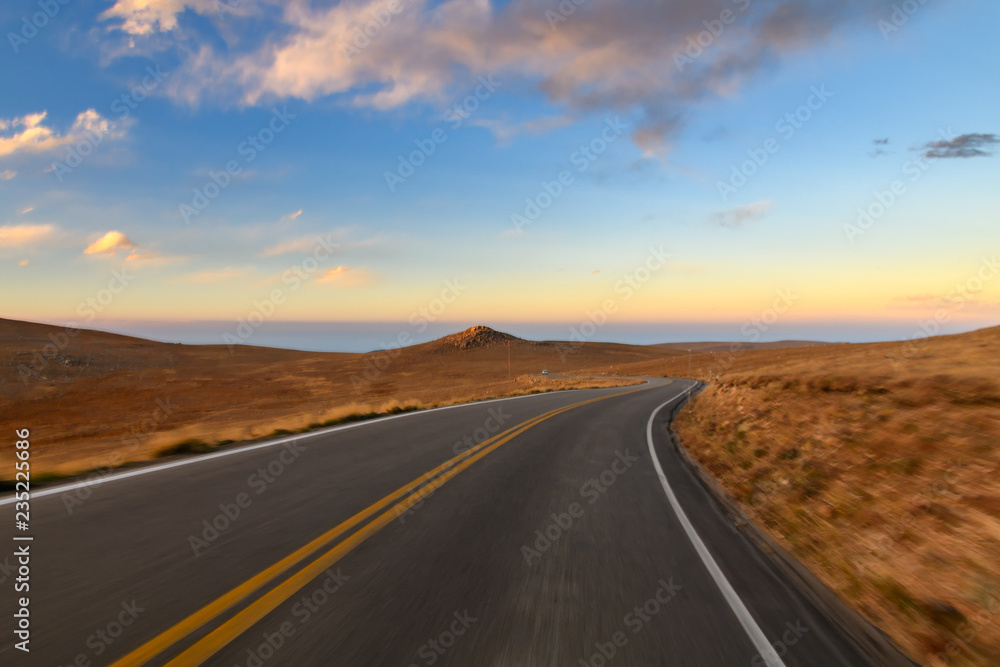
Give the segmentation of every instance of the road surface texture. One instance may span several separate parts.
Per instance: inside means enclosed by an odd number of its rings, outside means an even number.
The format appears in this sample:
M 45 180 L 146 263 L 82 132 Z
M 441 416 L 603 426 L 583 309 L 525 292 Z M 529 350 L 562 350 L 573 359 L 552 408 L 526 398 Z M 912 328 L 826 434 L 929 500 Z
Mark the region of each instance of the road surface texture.
M 4 548 L 0 665 L 215 665 L 224 667 L 434 665 L 509 667 L 633 665 L 868 665 L 850 641 L 821 616 L 739 532 L 676 454 L 666 427 L 672 410 L 695 383 L 660 379 L 642 387 L 551 393 L 402 415 L 202 457 L 175 459 L 116 479 L 35 490 L 31 505 L 30 654 L 14 648 L 14 541 Z M 9 495 L 0 500 L 0 522 L 13 534 L 14 508 Z M 649 428 L 663 477 L 647 444 Z

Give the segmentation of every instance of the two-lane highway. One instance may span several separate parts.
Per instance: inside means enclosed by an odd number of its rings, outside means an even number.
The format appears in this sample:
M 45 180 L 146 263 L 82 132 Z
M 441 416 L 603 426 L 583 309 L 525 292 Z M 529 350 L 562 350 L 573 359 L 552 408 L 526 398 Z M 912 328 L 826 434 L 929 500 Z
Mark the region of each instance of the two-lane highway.
M 250 667 L 277 665 L 482 665 L 486 666 L 717 665 L 866 665 L 847 640 L 784 580 L 728 520 L 679 459 L 665 430 L 671 410 L 694 383 L 653 379 L 643 387 L 559 392 L 414 413 L 158 465 L 84 485 L 71 485 L 35 492 L 32 503 L 31 653 L 14 649 L 12 574 L 4 568 L 0 660 L 5 665 L 210 665 Z M 13 507 L 8 496 L 0 507 L 0 526 L 13 526 Z

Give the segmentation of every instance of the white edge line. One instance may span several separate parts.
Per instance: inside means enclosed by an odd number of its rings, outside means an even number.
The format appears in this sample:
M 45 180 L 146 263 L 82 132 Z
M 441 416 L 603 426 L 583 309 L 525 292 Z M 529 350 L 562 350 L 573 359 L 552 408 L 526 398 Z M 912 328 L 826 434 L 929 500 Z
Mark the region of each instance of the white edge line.
M 517 400 L 573 391 L 586 391 L 584 390 L 563 389 L 550 392 L 484 400 L 414 411 L 316 430 L 275 440 L 237 447 L 214 453 L 194 456 L 182 460 L 147 466 L 130 471 L 117 473 L 110 473 L 95 479 L 87 479 L 63 485 L 48 487 L 29 493 L 32 499 L 68 492 L 80 488 L 97 486 L 102 484 L 183 466 L 200 463 L 218 458 L 239 454 L 344 430 L 386 422 L 391 420 L 445 410 L 482 405 L 495 402 Z M 16 494 L 8 497 L 0 498 L 0 506 L 11 504 L 16 500 Z M 83 474 L 90 476 L 100 473 L 92 472 Z
M 653 410 L 647 423 L 647 439 L 649 451 L 660 482 L 673 509 L 695 549 L 732 610 L 768 667 L 786 667 L 736 592 L 726 578 L 683 510 L 677 498 L 668 482 L 655 451 L 652 432 L 654 419 L 660 410 L 682 397 L 689 396 L 689 392 L 685 392 L 663 403 Z

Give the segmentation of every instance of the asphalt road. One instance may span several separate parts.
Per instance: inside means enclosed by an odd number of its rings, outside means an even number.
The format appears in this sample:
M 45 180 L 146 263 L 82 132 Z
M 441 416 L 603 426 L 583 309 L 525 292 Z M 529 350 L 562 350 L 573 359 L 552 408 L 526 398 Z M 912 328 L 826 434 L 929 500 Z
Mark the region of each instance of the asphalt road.
M 444 665 L 504 667 L 634 665 L 863 665 L 865 661 L 845 638 L 784 580 L 729 521 L 673 451 L 666 428 L 670 406 L 653 418 L 650 430 L 665 479 L 717 571 L 706 564 L 668 497 L 647 443 L 647 424 L 655 408 L 689 389 L 691 382 L 656 380 L 641 388 L 560 392 L 398 416 L 272 445 L 228 450 L 221 456 L 184 459 L 104 483 L 37 491 L 32 498 L 30 531 L 30 654 L 14 649 L 15 576 L 14 506 L 4 497 L 0 517 L 7 544 L 0 553 L 0 665 L 173 665 L 263 666 Z M 394 493 L 415 481 L 431 492 L 425 497 Z M 423 476 L 458 455 L 458 459 L 429 481 Z M 769 664 L 761 654 L 761 637 L 774 651 Z

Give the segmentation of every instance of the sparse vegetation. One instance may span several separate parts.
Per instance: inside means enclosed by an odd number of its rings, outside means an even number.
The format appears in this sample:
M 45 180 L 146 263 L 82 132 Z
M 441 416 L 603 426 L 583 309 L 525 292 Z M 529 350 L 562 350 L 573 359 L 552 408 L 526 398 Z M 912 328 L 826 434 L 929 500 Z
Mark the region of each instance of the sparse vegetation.
M 0 349 L 8 363 L 0 362 L 0 424 L 12 429 L 31 423 L 39 440 L 33 451 L 33 470 L 76 474 L 87 470 L 118 465 L 122 459 L 138 461 L 190 452 L 176 449 L 178 443 L 194 438 L 216 446 L 262 438 L 277 431 L 293 433 L 410 410 L 538 391 L 631 383 L 612 377 L 602 380 L 538 376 L 543 367 L 558 373 L 605 364 L 604 374 L 612 364 L 643 359 L 664 359 L 679 352 L 610 344 L 586 344 L 561 357 L 556 343 L 525 341 L 483 328 L 462 332 L 434 342 L 393 351 L 358 354 L 319 353 L 236 346 L 173 345 L 85 330 L 69 337 L 61 355 L 81 363 L 38 363 L 35 355 L 61 328 L 0 319 Z M 508 382 L 507 341 L 511 341 L 512 377 Z M 22 380 L 22 370 L 31 364 L 35 369 Z
M 1000 425 L 1000 328 L 923 341 L 919 362 L 900 356 L 901 343 L 859 345 L 744 353 L 721 359 L 707 354 L 693 360 L 694 375 L 713 382 L 680 413 L 677 425 L 683 444 L 766 529 L 844 599 L 891 636 L 913 657 L 925 665 L 995 665 L 1000 652 Z M 662 374 L 686 375 L 686 358 L 682 372 L 669 366 Z
M 200 439 L 194 438 L 188 438 L 170 446 L 161 449 L 156 452 L 156 456 L 160 458 L 176 455 L 184 455 L 211 452 L 215 448 L 208 443 Z

